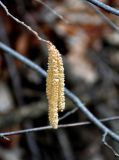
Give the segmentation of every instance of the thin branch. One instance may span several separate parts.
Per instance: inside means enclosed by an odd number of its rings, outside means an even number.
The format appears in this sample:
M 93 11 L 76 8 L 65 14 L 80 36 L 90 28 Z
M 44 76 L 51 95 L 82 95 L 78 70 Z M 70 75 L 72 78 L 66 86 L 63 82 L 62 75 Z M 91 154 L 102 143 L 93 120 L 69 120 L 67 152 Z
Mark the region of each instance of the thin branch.
M 66 118 L 72 114 L 74 114 L 78 109 L 79 108 L 75 108 L 73 109 L 70 111 L 69 111 L 61 117 L 59 118 L 59 122 L 60 121 Z
M 47 113 L 47 103 L 43 101 L 45 100 L 41 100 L 38 102 L 32 103 L 28 105 L 24 105 L 20 108 L 18 108 L 13 111 L 9 113 L 9 112 L 5 114 L 0 116 L 0 130 L 6 129 L 10 126 L 14 126 L 14 125 L 22 123 L 22 124 L 26 121 L 28 121 L 38 117 L 41 117 L 42 115 Z M 61 118 L 63 119 L 69 116 L 74 113 L 76 112 L 74 111 L 79 109 L 77 108 L 75 108 L 70 111 L 69 111 L 62 116 Z M 73 107 L 70 105 L 68 105 L 68 101 L 67 100 L 68 109 L 70 109 Z M 31 127 L 26 127 L 29 128 L 33 128 Z M 59 120 L 60 122 L 60 117 Z
M 1 42 L 0 43 L 0 49 L 6 52 L 6 54 L 8 54 L 12 56 L 25 64 L 31 68 L 39 73 L 43 76 L 46 77 L 47 74 L 46 71 L 36 64 L 32 62 L 32 61 L 25 57 L 20 54 L 6 45 Z
M 40 41 L 47 43 L 51 43 L 49 41 L 44 39 L 40 37 L 39 36 L 37 32 L 33 30 L 30 26 L 26 25 L 23 21 L 21 21 L 10 13 L 5 5 L 0 1 L 0 4 L 5 11 L 8 16 L 10 17 L 19 24 L 26 28 L 28 30 L 35 36 L 36 36 L 36 38 Z
M 116 157 L 119 157 L 119 155 L 113 148 L 113 147 L 108 144 L 106 140 L 107 134 L 106 132 L 103 134 L 102 141 L 104 144 L 106 146 L 113 152 Z
M 108 12 L 109 12 L 115 15 L 119 16 L 119 10 L 114 8 L 110 6 L 105 4 L 102 2 L 98 0 L 85 0 L 87 1 L 105 10 Z
M 93 4 L 88 2 L 88 3 L 97 13 L 98 14 L 99 14 L 102 19 L 113 29 L 117 32 L 119 33 L 119 27 L 115 24 L 104 14 Z
M 114 140 L 119 142 L 119 136 L 104 125 L 90 112 L 77 96 L 67 89 L 65 87 L 65 93 L 68 98 L 84 113 L 97 127 L 105 133 L 106 131 Z M 9 54 L 15 58 L 19 60 L 30 67 L 31 68 L 38 72 L 39 73 L 46 77 L 47 75 L 46 71 L 44 70 L 39 66 L 31 61 L 25 57 L 21 55 L 17 52 L 0 42 L 0 49 L 4 51 Z M 0 134 L 2 137 L 3 135 L 4 134 Z
M 43 102 L 45 101 L 39 101 L 41 102 L 34 103 L 27 106 L 28 105 L 26 105 L 21 108 L 17 109 L 10 113 L 8 113 L 2 116 L 0 116 L 0 130 L 8 128 L 10 126 L 12 126 L 20 123 L 25 121 L 26 120 L 34 119 L 35 118 L 39 117 L 45 113 L 46 113 L 47 109 L 47 103 Z M 105 119 L 100 119 L 101 122 L 107 122 L 119 120 L 119 116 L 113 116 L 115 117 L 103 118 Z M 83 122 L 76 124 L 79 125 L 86 125 L 91 124 L 90 122 L 86 121 L 87 122 Z M 73 111 L 75 111 L 78 109 L 79 108 L 75 108 L 76 110 L 72 109 L 69 113 L 68 111 L 64 116 L 66 118 L 66 116 L 65 115 L 67 115 L 67 113 L 69 117 L 69 114 L 71 112 L 73 115 Z M 59 121 L 60 123 L 62 122 L 60 121 Z M 29 128 L 31 128 L 30 126 Z
M 115 140 L 119 142 L 119 136 L 104 125 L 92 114 L 80 100 L 78 97 L 67 89 L 65 89 L 65 92 L 68 98 L 72 100 L 72 101 L 85 115 L 99 128 L 105 133 L 106 132 Z
M 16 131 L 7 132 L 3 133 L 0 133 L 0 137 L 9 136 L 23 134 L 35 132 L 47 130 L 52 130 L 52 127 L 50 126 L 42 126 L 44 127 L 40 127 L 27 129 Z M 58 128 L 63 128 L 72 127 L 81 126 L 88 125 L 92 124 L 92 122 L 86 121 L 84 122 L 79 122 L 75 123 L 65 124 L 58 125 Z M 101 122 L 107 122 L 115 120 L 119 120 L 119 116 L 115 117 L 104 118 L 99 120 Z M 110 133 L 107 132 L 104 132 L 106 135 Z M 103 137 L 102 141 L 104 139 Z M 103 136 L 104 138 L 104 135 Z

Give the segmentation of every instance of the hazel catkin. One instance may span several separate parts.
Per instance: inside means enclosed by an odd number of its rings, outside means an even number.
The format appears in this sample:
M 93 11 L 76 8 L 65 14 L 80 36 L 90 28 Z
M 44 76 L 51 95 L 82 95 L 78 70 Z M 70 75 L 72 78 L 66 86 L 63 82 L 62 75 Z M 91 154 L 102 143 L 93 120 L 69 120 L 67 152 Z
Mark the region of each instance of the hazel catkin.
M 58 128 L 58 111 L 63 111 L 65 107 L 64 87 L 64 71 L 63 64 L 61 56 L 59 52 L 56 48 L 52 43 L 49 43 L 47 47 L 48 47 L 48 67 L 46 83 L 46 91 L 48 102 L 48 113 L 50 125 L 55 129 Z

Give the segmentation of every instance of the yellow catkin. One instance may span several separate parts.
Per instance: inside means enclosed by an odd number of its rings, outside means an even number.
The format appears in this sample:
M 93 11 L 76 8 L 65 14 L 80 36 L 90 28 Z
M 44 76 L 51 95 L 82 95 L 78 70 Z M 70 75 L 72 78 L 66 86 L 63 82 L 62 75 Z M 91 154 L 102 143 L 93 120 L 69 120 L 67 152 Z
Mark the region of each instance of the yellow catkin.
M 49 112 L 48 110 L 49 117 L 49 121 L 51 126 L 56 129 L 58 126 L 58 92 L 59 88 L 57 87 L 59 87 L 58 83 L 59 85 L 58 71 L 57 54 L 58 53 L 54 52 L 54 49 L 52 45 L 48 45 L 48 55 L 49 53 L 48 60 L 48 70 L 46 89 L 48 100 L 49 110 L 48 108 Z
M 58 102 L 58 110 L 62 112 L 63 111 L 65 107 L 65 103 L 64 90 L 64 71 L 62 59 L 60 54 L 58 54 L 58 63 L 59 77 L 59 87 Z
M 46 85 L 46 92 L 48 100 L 50 100 L 50 99 L 51 91 L 50 93 L 52 86 L 52 66 L 51 68 L 52 64 L 52 60 L 51 53 L 49 53 L 48 60 L 48 68 L 47 72 Z M 49 51 L 48 50 L 48 52 L 49 52 Z
M 65 106 L 64 88 L 64 71 L 63 64 L 61 56 L 59 52 L 55 47 L 52 43 L 48 44 L 48 69 L 47 73 L 48 73 L 46 81 L 46 92 L 48 100 L 49 110 L 48 108 L 49 120 L 51 126 L 56 129 L 58 126 L 58 111 L 63 111 Z
M 54 79 L 52 83 L 53 83 L 54 87 L 52 87 L 52 94 L 49 101 L 49 112 L 48 110 L 49 116 L 49 121 L 51 126 L 55 129 L 57 129 L 58 125 L 58 107 L 57 109 L 58 102 L 57 104 L 58 98 L 58 83 L 59 83 L 57 79 Z

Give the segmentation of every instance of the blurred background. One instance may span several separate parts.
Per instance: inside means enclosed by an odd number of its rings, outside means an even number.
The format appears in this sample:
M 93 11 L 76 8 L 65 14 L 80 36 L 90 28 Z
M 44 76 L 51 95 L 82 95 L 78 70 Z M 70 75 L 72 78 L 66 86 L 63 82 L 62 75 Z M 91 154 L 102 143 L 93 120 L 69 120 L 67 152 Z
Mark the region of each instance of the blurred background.
M 9 10 L 10 13 L 19 19 L 23 21 L 33 29 L 38 32 L 39 36 L 50 41 L 55 45 L 62 55 L 64 63 L 65 73 L 65 86 L 78 96 L 85 103 L 88 108 L 96 117 L 101 118 L 115 116 L 119 116 L 119 42 L 119 34 L 113 29 L 107 23 L 100 15 L 96 13 L 95 8 L 82 0 L 27 0 L 2 0 Z M 61 128 L 57 130 L 49 130 L 33 133 L 14 136 L 10 136 L 10 141 L 0 138 L 0 160 L 106 160 L 106 159 L 110 160 L 114 159 L 114 155 L 102 142 L 102 133 L 95 125 L 89 125 L 87 126 L 80 126 L 68 128 Z M 47 100 L 45 91 L 46 81 L 44 77 L 31 69 L 27 66 L 19 61 L 0 51 L 0 131 L 3 132 L 44 126 L 48 125 L 47 104 Z M 6 15 L 5 11 L 0 6 L 0 40 L 7 45 L 21 54 L 25 56 L 46 70 L 47 70 L 47 51 L 46 44 L 37 40 L 29 31 Z M 60 124 L 80 122 L 88 120 L 84 114 L 78 110 L 73 114 L 62 120 Z M 104 123 L 114 131 L 114 132 L 119 133 L 119 126 L 118 121 Z M 60 117 L 69 111 L 76 107 L 67 97 L 66 99 L 66 107 L 65 112 L 60 114 Z M 119 18 L 100 9 L 98 9 L 113 21 L 118 27 L 119 23 Z M 102 0 L 103 2 L 116 8 L 119 8 L 119 1 L 106 0 Z M 119 145 L 107 137 L 108 143 L 118 151 L 119 149 Z

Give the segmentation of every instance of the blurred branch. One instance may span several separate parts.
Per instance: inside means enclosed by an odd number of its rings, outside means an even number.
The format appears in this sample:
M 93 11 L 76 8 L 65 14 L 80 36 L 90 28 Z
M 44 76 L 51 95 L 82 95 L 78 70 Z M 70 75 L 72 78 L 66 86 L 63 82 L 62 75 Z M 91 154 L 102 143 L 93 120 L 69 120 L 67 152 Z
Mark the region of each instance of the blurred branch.
M 65 93 L 70 100 L 71 98 L 71 100 L 85 115 L 99 128 L 105 133 L 107 133 L 115 140 L 119 142 L 119 136 L 104 125 L 90 112 L 77 96 L 67 89 L 65 87 Z M 45 70 L 44 70 L 39 66 L 28 59 L 21 55 L 17 52 L 7 46 L 2 43 L 0 43 L 0 49 L 4 51 L 6 52 L 4 53 L 7 53 L 16 58 L 36 71 L 46 77 L 47 74 L 46 74 Z M 0 136 L 4 136 L 5 133 L 1 133 Z M 33 129 L 33 131 L 31 128 L 30 132 L 32 130 L 32 132 L 36 130 Z M 20 130 L 18 133 L 20 132 L 21 134 Z
M 85 0 L 87 1 L 105 10 L 108 12 L 113 13 L 111 14 L 118 15 L 119 17 L 119 10 L 115 8 L 111 7 L 110 6 L 105 4 L 102 2 L 98 0 Z
M 8 71 L 11 81 L 13 89 L 14 94 L 15 92 L 15 97 L 19 106 L 20 106 L 24 103 L 22 101 L 21 86 L 20 79 L 18 71 L 14 62 L 14 60 L 10 55 L 6 54 L 4 55 L 6 62 Z M 1 38 L 0 36 L 1 41 L 5 43 L 10 47 L 10 43 L 8 38 L 6 30 L 6 26 L 4 24 L 3 19 L 4 18 L 0 17 L 0 30 L 1 28 L 0 32 Z
M 61 117 L 59 118 L 59 122 L 60 121 L 66 118 L 72 114 L 74 114 L 78 109 L 79 108 L 75 108 L 73 109 L 70 111 L 69 111 Z
M 117 32 L 119 33 L 119 27 L 115 24 L 104 14 L 93 4 L 88 2 L 89 4 L 97 13 L 98 15 L 99 13 L 100 17 L 102 17 L 103 20 L 113 29 Z
M 43 5 L 50 11 L 60 19 L 66 23 L 69 23 L 68 20 L 66 20 L 63 16 L 56 12 L 56 10 L 55 10 L 50 7 L 45 3 L 41 0 L 34 0 L 37 2 L 42 4 Z

